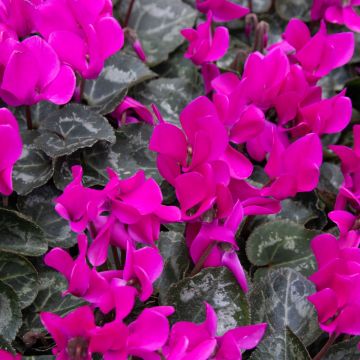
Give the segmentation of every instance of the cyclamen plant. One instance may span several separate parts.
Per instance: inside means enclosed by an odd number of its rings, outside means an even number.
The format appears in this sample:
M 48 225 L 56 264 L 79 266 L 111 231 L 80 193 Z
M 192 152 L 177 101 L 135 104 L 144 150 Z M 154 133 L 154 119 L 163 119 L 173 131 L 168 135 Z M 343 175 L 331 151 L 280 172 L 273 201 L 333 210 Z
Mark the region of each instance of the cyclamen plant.
M 0 307 L 10 314 L 0 321 L 0 360 L 20 359 L 39 355 L 41 349 L 61 360 L 82 360 L 100 357 L 106 360 L 227 360 L 284 358 L 311 359 L 322 360 L 329 350 L 336 355 L 342 338 L 360 335 L 359 299 L 360 274 L 359 197 L 360 125 L 353 126 L 353 149 L 343 144 L 337 134 L 350 130 L 354 107 L 344 88 L 329 96 L 324 83 L 334 70 L 341 71 L 353 58 L 357 41 L 353 31 L 335 32 L 324 21 L 344 25 L 356 32 L 360 27 L 360 19 L 355 8 L 358 2 L 314 1 L 310 16 L 319 26 L 293 18 L 287 23 L 281 41 L 269 41 L 272 27 L 252 13 L 252 1 L 245 7 L 229 0 L 195 0 L 193 8 L 185 4 L 128 0 L 114 8 L 111 0 L 4 0 L 0 1 L 1 55 L 0 97 L 10 108 L 0 108 L 0 193 L 4 195 L 0 226 Z M 144 29 L 138 23 L 169 17 L 172 30 L 164 35 L 166 57 L 185 41 L 186 67 L 201 77 L 203 88 L 181 108 L 179 116 L 169 109 L 169 104 L 145 94 L 158 79 L 127 93 L 129 88 L 154 76 L 148 65 L 161 74 L 162 50 L 154 49 L 150 34 L 160 29 Z M 300 225 L 301 212 L 285 213 L 289 203 L 307 213 L 302 196 L 318 196 L 316 205 L 321 202 L 321 175 L 325 159 L 340 157 L 343 181 L 335 198 L 324 201 L 329 219 L 338 226 L 335 231 L 327 221 L 314 232 Z M 283 238 L 277 233 L 260 233 L 265 237 L 256 247 L 255 234 L 279 217 L 287 219 Z M 6 272 L 25 269 L 36 277 L 36 294 L 32 297 L 22 283 L 32 276 L 20 273 L 20 281 L 13 282 Z M 233 30 L 238 24 L 246 28 L 240 32 L 252 46 L 232 52 Z M 312 235 L 302 254 L 287 226 Z M 37 179 L 16 167 L 41 167 Z M 169 238 L 165 246 L 163 236 L 175 233 L 181 238 L 180 244 Z M 60 223 L 54 238 L 44 245 L 40 242 L 54 233 L 54 223 Z M 148 129 L 144 154 L 140 154 L 144 134 L 137 129 Z M 230 66 L 223 65 L 227 56 L 234 56 Z M 225 274 L 220 283 L 213 280 L 220 272 Z M 352 338 L 343 345 L 354 351 Z M 29 262 L 24 256 L 42 256 Z M 37 277 L 37 271 L 43 271 L 42 284 Z M 318 268 L 313 267 L 312 248 Z M 177 15 L 182 26 L 175 29 Z M 57 242 L 60 232 L 67 238 Z M 184 251 L 190 258 L 179 258 Z M 21 328 L 22 309 L 25 321 Z

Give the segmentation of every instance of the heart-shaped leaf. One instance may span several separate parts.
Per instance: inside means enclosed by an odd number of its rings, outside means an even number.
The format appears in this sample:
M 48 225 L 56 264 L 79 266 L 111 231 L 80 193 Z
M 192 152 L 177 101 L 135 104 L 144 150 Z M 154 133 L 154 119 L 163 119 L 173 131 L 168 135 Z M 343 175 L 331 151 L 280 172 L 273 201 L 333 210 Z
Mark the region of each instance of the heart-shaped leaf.
M 56 162 L 54 180 L 55 184 L 59 189 L 63 189 L 71 180 L 71 167 L 76 164 L 82 164 L 84 172 L 83 180 L 86 186 L 105 185 L 108 181 L 108 176 L 106 170 L 109 167 L 115 170 L 123 178 L 128 177 L 134 174 L 140 169 L 144 170 L 147 176 L 151 176 L 156 180 L 160 181 L 160 176 L 157 169 L 156 162 L 156 154 L 148 150 L 148 144 L 154 127 L 147 124 L 131 124 L 121 127 L 116 133 L 116 141 L 113 146 L 105 142 L 99 142 L 93 148 L 81 150 L 66 158 L 60 159 Z
M 213 307 L 217 314 L 218 319 L 217 330 L 218 335 L 220 336 L 229 330 L 237 326 L 249 324 L 250 316 L 248 303 L 245 295 L 233 275 L 226 267 L 203 269 L 200 273 L 192 277 L 186 278 L 175 284 L 170 287 L 162 303 L 164 305 L 174 305 L 176 312 L 173 317 L 177 321 L 191 321 L 199 323 L 205 320 L 205 301 Z
M 46 238 L 50 246 L 53 247 L 59 246 L 60 247 L 67 248 L 73 246 L 77 240 L 76 234 L 71 231 L 67 221 L 58 215 L 55 209 L 55 204 L 54 199 L 59 196 L 60 196 L 61 192 L 55 188 L 53 184 L 48 184 L 38 189 L 37 189 L 27 196 L 19 199 L 17 204 L 20 211 L 28 216 L 44 230 Z
M 249 298 L 251 309 L 251 323 L 268 322 L 268 331 L 265 339 L 269 337 L 282 337 L 287 327 L 306 345 L 310 344 L 316 339 L 320 331 L 318 325 L 316 312 L 313 306 L 306 298 L 316 291 L 312 283 L 299 273 L 292 269 L 288 268 L 280 268 L 282 269 L 272 270 L 255 282 L 253 287 L 249 293 Z
M 358 347 L 359 341 L 360 343 L 360 338 L 357 336 L 347 340 L 343 341 L 336 344 L 331 347 L 330 348 L 328 352 L 324 357 L 324 360 L 358 360 L 360 357 L 360 351 Z
M 16 334 L 22 323 L 22 318 L 21 309 L 19 305 L 19 300 L 17 297 L 15 292 L 11 288 L 1 281 L 0 282 L 0 334 L 6 341 L 10 342 L 15 339 Z
M 23 308 L 30 305 L 36 297 L 38 289 L 38 275 L 36 270 L 32 264 L 24 257 L 18 255 L 0 252 L 0 281 L 12 288 L 12 289 L 16 294 L 19 300 L 19 306 Z
M 184 38 L 180 35 L 180 29 L 193 27 L 197 13 L 195 10 L 181 1 L 175 0 L 137 0 L 132 11 L 129 23 L 129 27 L 134 29 L 140 38 L 147 57 L 147 63 L 153 66 L 167 59 L 170 52 L 172 52 L 184 42 Z M 131 0 L 122 1 L 120 9 L 121 13 L 125 15 Z
M 0 209 L 0 231 L 1 237 L 0 246 L 0 250 L 21 255 L 30 256 L 39 256 L 43 254 L 47 251 L 48 247 L 44 234 L 41 228 L 23 215 L 17 212 L 5 209 Z
M 50 114 L 41 124 L 39 130 L 41 134 L 35 141 L 35 144 L 48 155 L 51 157 L 57 157 L 71 154 L 81 148 L 90 147 L 100 140 L 104 140 L 114 144 L 115 138 L 113 129 L 106 119 L 100 115 L 89 110 L 89 108 L 78 104 L 71 104 Z
M 150 79 L 156 76 L 147 66 L 136 57 L 121 51 L 108 59 L 103 70 L 97 79 L 93 80 L 86 80 L 85 86 L 84 97 L 92 109 L 102 114 L 107 114 L 113 111 L 126 94 L 127 90 L 135 85 Z
M 53 176 L 54 170 L 53 160 L 45 154 L 42 150 L 37 149 L 34 143 L 35 139 L 40 135 L 37 131 L 32 131 L 24 130 L 22 133 L 23 148 L 21 157 L 15 164 L 13 171 L 13 186 L 15 191 L 20 195 L 27 195 L 33 190 L 45 184 Z
M 319 232 L 305 229 L 304 227 L 292 222 L 284 220 L 277 220 L 279 221 L 270 222 L 260 225 L 252 232 L 247 241 L 246 246 L 246 253 L 251 263 L 257 266 L 268 266 L 272 268 L 286 267 L 290 267 L 301 273 L 305 276 L 312 274 L 316 269 L 316 262 L 310 247 L 310 242 Z

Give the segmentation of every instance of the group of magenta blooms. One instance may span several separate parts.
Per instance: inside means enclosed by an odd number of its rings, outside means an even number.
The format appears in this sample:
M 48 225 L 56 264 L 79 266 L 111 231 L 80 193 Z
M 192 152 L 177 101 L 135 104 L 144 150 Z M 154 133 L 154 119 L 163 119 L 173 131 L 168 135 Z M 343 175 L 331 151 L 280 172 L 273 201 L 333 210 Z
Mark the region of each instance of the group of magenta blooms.
M 212 22 L 225 22 L 246 16 L 249 10 L 228 0 L 196 0 L 198 10 L 208 18 L 195 29 L 184 29 L 181 34 L 190 42 L 185 56 L 202 69 L 207 97 L 201 96 L 185 107 L 180 116 L 181 128 L 164 121 L 155 105 L 156 125 L 152 114 L 146 107 L 128 96 L 112 114 L 121 124 L 142 121 L 155 125 L 149 148 L 156 153 L 159 172 L 175 189 L 180 208 L 162 205 L 163 197 L 158 184 L 141 170 L 128 179 L 120 179 L 114 171 L 108 169 L 109 183 L 101 190 L 87 188 L 82 185 L 82 167 L 73 166 L 73 180 L 56 200 L 56 211 L 69 222 L 72 230 L 78 234 L 79 255 L 75 260 L 62 248 L 54 248 L 45 257 L 45 263 L 63 274 L 68 282 L 68 293 L 85 299 L 90 305 L 79 308 L 63 318 L 53 313 L 41 313 L 41 320 L 56 342 L 54 353 L 58 359 L 90 359 L 92 353 L 101 353 L 106 360 L 125 359 L 132 355 L 146 360 L 240 360 L 242 350 L 255 348 L 265 333 L 266 323 L 239 327 L 217 336 L 216 315 L 211 306 L 206 304 L 206 319 L 203 323 L 179 322 L 170 327 L 168 318 L 175 310 L 170 306 L 147 307 L 130 325 L 123 321 L 132 312 L 136 299 L 146 302 L 153 293 L 153 284 L 162 273 L 163 260 L 155 244 L 159 237 L 161 223 L 186 221 L 186 240 L 193 262 L 201 267 L 224 266 L 230 268 L 244 292 L 248 291 L 247 279 L 236 252 L 238 248 L 235 236 L 244 216 L 279 213 L 281 200 L 317 187 L 322 157 L 321 135 L 340 132 L 349 124 L 352 112 L 351 102 L 344 91 L 329 99 L 323 99 L 319 80 L 351 59 L 354 49 L 354 33 L 327 34 L 325 22 L 321 22 L 319 31 L 312 37 L 306 24 L 296 19 L 290 21 L 283 35 L 284 40 L 267 48 L 266 55 L 256 52 L 249 54 L 241 77 L 229 72 L 221 74 L 215 64 L 229 49 L 229 33 L 226 27 L 212 28 Z M 96 79 L 104 65 L 104 61 L 122 47 L 124 40 L 123 31 L 112 15 L 111 0 L 1 0 L 0 5 L 1 32 L 0 49 L 0 97 L 10 106 L 29 105 L 45 100 L 61 105 L 78 98 L 75 74 L 84 79 Z M 308 298 L 317 308 L 321 328 L 331 334 L 360 335 L 360 275 L 359 222 L 356 214 L 360 209 L 360 125 L 354 128 L 354 150 L 343 146 L 329 146 L 341 158 L 344 181 L 339 192 L 334 211 L 328 215 L 340 228 L 339 240 L 329 234 L 318 235 L 311 243 L 318 262 L 318 271 L 309 278 L 316 284 L 317 292 Z M 17 122 L 9 110 L 3 107 L 0 111 L 0 193 L 10 195 L 12 191 L 12 167 L 21 154 L 22 143 Z M 311 17 L 345 25 L 352 30 L 360 31 L 360 19 L 354 8 L 360 1 L 315 0 Z M 257 162 L 266 161 L 265 171 L 270 180 L 262 188 L 254 187 L 248 179 L 254 170 L 249 157 Z M 122 269 L 99 271 L 107 261 L 109 245 L 127 254 Z M 100 327 L 95 324 L 94 311 L 97 307 L 105 315 L 115 310 L 115 319 Z M 277 113 L 277 122 L 266 119 L 271 109 Z M 146 60 L 138 41 L 134 47 L 141 59 Z M 14 359 L 13 355 L 0 350 L 1 359 Z M 350 205 L 356 215 L 345 210 Z M 88 247 L 88 234 L 92 240 Z M 244 148 L 249 156 L 242 154 Z

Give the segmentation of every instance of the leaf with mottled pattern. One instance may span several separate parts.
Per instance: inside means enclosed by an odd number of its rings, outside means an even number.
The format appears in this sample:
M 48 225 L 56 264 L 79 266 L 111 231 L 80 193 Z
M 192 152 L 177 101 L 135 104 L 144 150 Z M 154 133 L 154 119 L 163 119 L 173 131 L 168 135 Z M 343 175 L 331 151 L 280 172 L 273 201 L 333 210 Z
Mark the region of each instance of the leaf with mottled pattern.
M 68 248 L 74 245 L 77 240 L 76 234 L 71 231 L 67 221 L 60 216 L 58 214 L 55 210 L 55 204 L 54 199 L 60 196 L 61 192 L 52 184 L 48 184 L 34 191 L 26 197 L 21 197 L 18 201 L 17 205 L 20 211 L 28 216 L 44 230 L 46 238 L 50 246 L 54 247 L 59 246 L 64 248 Z
M 167 59 L 169 54 L 182 44 L 185 40 L 180 33 L 180 29 L 193 27 L 197 13 L 193 8 L 178 0 L 139 0 L 135 2 L 129 23 L 129 27 L 134 29 L 140 38 L 147 57 L 147 63 L 153 66 L 158 64 Z M 131 0 L 124 0 L 121 4 L 121 12 L 125 14 Z
M 231 272 L 225 267 L 203 269 L 199 274 L 192 277 L 186 278 L 175 284 L 170 287 L 167 294 L 162 301 L 162 305 L 173 305 L 176 310 L 174 316 L 174 320 L 179 321 L 192 321 L 198 323 L 204 321 L 205 317 L 205 307 L 204 302 L 208 303 L 213 307 L 216 312 L 218 317 L 217 332 L 219 337 L 227 331 L 235 327 L 249 324 L 250 317 L 249 310 L 249 306 L 245 295 Z
M 18 255 L 0 252 L 0 281 L 11 287 L 18 297 L 20 307 L 23 308 L 30 305 L 36 297 L 38 289 L 38 275 L 36 270 L 32 264 L 24 257 Z
M 78 104 L 70 104 L 65 107 L 57 111 L 50 114 L 41 124 L 39 130 L 41 134 L 35 141 L 35 145 L 51 157 L 57 157 L 71 154 L 81 148 L 90 147 L 100 140 L 104 140 L 114 144 L 115 138 L 113 129 L 106 119 L 100 115 L 89 110 L 89 108 Z
M 1 237 L 0 246 L 0 250 L 21 255 L 30 256 L 39 256 L 43 254 L 47 251 L 48 247 L 44 234 L 41 228 L 23 215 L 23 214 L 13 211 L 5 209 L 0 209 L 0 231 Z
M 0 281 L 0 334 L 6 341 L 10 342 L 15 339 L 16 334 L 22 323 L 22 316 L 18 298 L 12 288 Z
M 301 273 L 305 276 L 308 276 L 316 270 L 316 262 L 310 247 L 310 241 L 319 233 L 315 231 L 305 229 L 304 227 L 293 222 L 285 220 L 278 220 L 260 225 L 252 232 L 247 241 L 246 246 L 246 253 L 251 263 L 257 266 L 268 266 L 272 268 L 286 267 L 290 267 Z

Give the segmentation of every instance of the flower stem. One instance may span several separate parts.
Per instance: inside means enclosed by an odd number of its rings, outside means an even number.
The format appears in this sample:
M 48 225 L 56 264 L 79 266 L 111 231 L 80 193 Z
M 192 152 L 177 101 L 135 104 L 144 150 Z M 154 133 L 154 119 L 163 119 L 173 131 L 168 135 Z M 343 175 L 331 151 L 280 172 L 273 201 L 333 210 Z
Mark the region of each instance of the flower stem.
M 32 118 L 31 107 L 27 105 L 25 108 L 25 112 L 26 116 L 27 126 L 28 130 L 32 130 L 33 129 Z
M 124 27 L 127 27 L 129 22 L 130 18 L 133 8 L 135 1 L 136 0 L 130 0 L 130 3 L 127 10 L 126 16 L 124 22 Z
M 197 274 L 202 268 L 206 260 L 217 243 L 217 241 L 212 241 L 207 247 L 197 263 L 190 274 L 190 278 L 191 277 Z
M 335 341 L 337 337 L 337 334 L 335 333 L 333 333 L 329 338 L 325 345 L 323 347 L 320 351 L 313 359 L 314 360 L 319 360 L 323 358 L 325 356 L 329 349 Z
M 122 268 L 120 259 L 116 246 L 112 245 L 111 244 L 111 248 L 115 264 L 117 270 L 120 270 Z
M 252 11 L 253 13 L 253 1 L 252 0 L 248 0 L 248 7 L 251 13 Z

